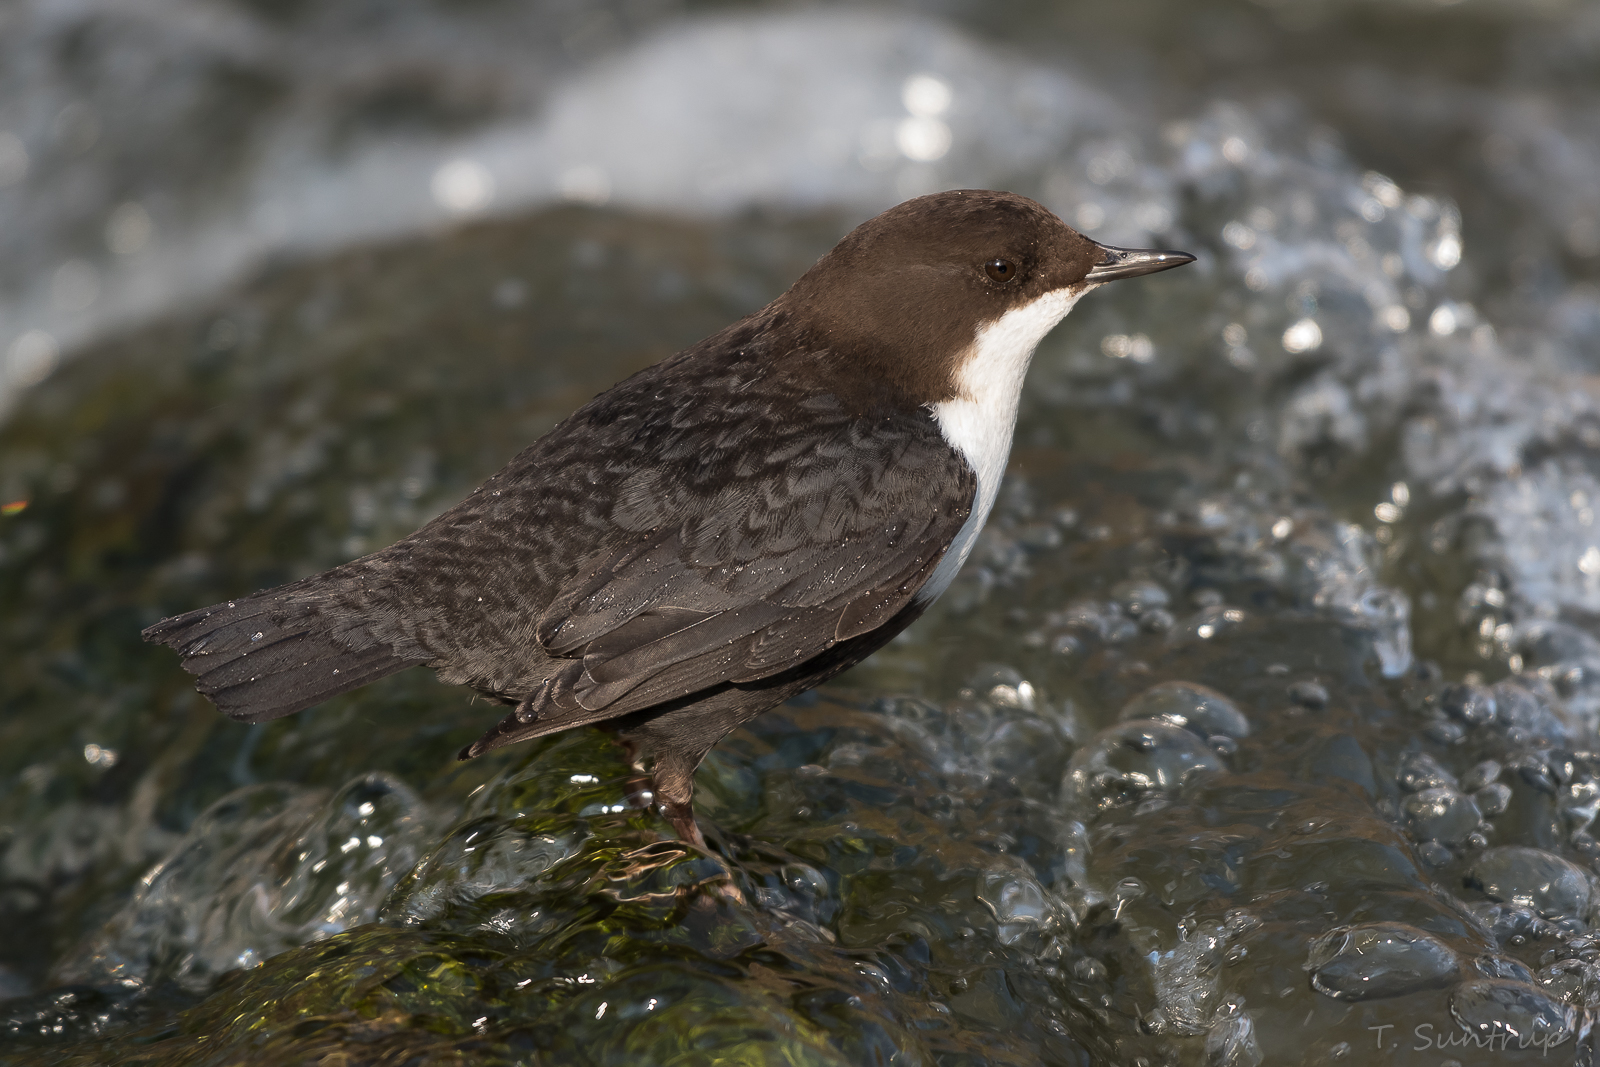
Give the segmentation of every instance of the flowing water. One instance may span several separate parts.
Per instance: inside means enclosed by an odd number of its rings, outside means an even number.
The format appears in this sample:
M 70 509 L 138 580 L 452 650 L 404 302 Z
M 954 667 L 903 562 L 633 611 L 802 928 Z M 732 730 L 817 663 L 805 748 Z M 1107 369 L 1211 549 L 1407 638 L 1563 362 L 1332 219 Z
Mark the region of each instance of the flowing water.
M 0 15 L 0 404 L 0 1062 L 19 1064 L 1255 1064 L 1593 1062 L 1600 1001 L 1600 386 L 1600 8 L 1557 0 L 1294 0 L 844 7 L 422 0 L 37 2 Z M 926 618 L 862 666 L 725 739 L 697 779 L 712 855 L 681 846 L 657 815 L 628 806 L 624 762 L 601 734 L 582 731 L 454 762 L 498 712 L 416 670 L 269 725 L 223 720 L 139 629 L 165 615 L 317 571 L 407 534 L 604 386 L 762 305 L 859 220 L 911 194 L 960 186 L 1006 187 L 1038 198 L 1099 240 L 1190 249 L 1193 267 L 1097 291 L 1039 349 L 1000 502 L 966 570 Z

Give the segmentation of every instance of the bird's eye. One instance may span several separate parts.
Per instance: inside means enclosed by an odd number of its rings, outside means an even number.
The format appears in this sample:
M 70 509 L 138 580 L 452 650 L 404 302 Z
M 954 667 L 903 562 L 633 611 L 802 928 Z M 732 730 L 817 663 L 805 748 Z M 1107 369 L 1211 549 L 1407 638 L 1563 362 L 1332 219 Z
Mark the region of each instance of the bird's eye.
M 1003 258 L 995 258 L 985 264 L 985 271 L 989 278 L 998 283 L 1005 283 L 1010 281 L 1017 275 L 1017 268 L 1013 261 Z

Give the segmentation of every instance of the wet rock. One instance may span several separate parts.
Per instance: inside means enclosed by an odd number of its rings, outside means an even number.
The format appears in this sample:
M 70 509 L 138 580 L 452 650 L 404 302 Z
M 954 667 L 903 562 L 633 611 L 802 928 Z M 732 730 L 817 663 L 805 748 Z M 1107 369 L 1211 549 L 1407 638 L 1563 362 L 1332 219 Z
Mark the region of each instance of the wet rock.
M 1516 730 L 1524 739 L 1542 739 L 1548 742 L 1567 742 L 1582 731 L 1580 725 L 1569 721 L 1556 712 L 1518 680 L 1505 679 L 1492 686 L 1492 691 L 1496 704 L 1496 724 L 1508 730 Z
M 1524 846 L 1510 845 L 1489 849 L 1474 863 L 1466 877 L 1466 884 L 1493 900 L 1531 909 L 1546 918 L 1569 916 L 1581 919 L 1588 916 L 1594 892 L 1593 877 L 1581 868 L 1544 850 Z
M 1469 726 L 1483 725 L 1492 721 L 1496 713 L 1496 703 L 1493 693 L 1485 687 L 1465 684 L 1448 686 L 1441 693 L 1439 699 L 1440 707 L 1445 713 Z
M 1461 780 L 1460 787 L 1463 791 L 1475 793 L 1498 779 L 1503 769 L 1500 763 L 1491 759 L 1482 761 L 1473 767 Z
M 1455 845 L 1464 842 L 1481 824 L 1481 815 L 1473 798 L 1447 786 L 1427 788 L 1405 798 L 1403 805 L 1408 830 L 1420 841 L 1432 841 L 1447 845 Z
M 1312 988 L 1335 999 L 1354 1001 L 1392 997 L 1451 984 L 1461 968 L 1455 952 L 1440 939 L 1414 927 L 1398 923 L 1382 922 L 1334 930 L 1314 942 L 1305 968 L 1310 972 Z
M 1521 981 L 1487 978 L 1464 983 L 1453 992 L 1450 999 L 1450 1013 L 1461 1026 L 1478 1039 L 1498 1039 L 1508 1048 L 1553 1048 L 1570 1041 L 1575 1029 L 1575 1010 L 1555 1000 L 1537 986 Z
M 1287 692 L 1289 699 L 1296 704 L 1311 710 L 1321 710 L 1327 707 L 1329 695 L 1325 686 L 1313 681 L 1300 681 L 1289 686 Z
M 1475 791 L 1472 796 L 1480 811 L 1485 816 L 1493 816 L 1503 813 L 1508 807 L 1512 794 L 1511 787 L 1498 782 L 1483 787 Z
M 1323 738 L 1310 750 L 1301 765 L 1306 777 L 1323 776 L 1340 779 L 1358 786 L 1370 797 L 1377 793 L 1377 784 L 1371 760 L 1356 738 L 1345 732 Z
M 1457 779 L 1432 756 L 1426 753 L 1410 753 L 1402 761 L 1398 777 L 1398 783 L 1402 790 L 1413 793 L 1436 788 L 1457 788 Z

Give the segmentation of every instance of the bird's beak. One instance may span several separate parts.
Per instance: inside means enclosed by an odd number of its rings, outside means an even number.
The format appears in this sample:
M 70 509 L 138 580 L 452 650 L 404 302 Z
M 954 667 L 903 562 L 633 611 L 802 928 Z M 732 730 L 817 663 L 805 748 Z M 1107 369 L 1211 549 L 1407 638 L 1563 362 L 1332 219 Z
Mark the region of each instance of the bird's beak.
M 1104 258 L 1089 271 L 1084 281 L 1095 283 L 1100 283 L 1162 271 L 1194 261 L 1198 257 L 1182 251 L 1121 248 L 1096 244 Z

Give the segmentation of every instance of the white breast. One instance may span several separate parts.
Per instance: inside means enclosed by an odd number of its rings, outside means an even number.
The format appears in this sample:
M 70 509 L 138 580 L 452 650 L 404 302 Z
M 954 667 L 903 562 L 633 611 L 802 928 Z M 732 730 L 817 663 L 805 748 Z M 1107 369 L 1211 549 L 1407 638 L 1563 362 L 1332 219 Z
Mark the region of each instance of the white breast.
M 1057 290 L 1014 310 L 978 331 L 969 355 L 958 374 L 957 397 L 931 405 L 944 439 L 962 454 L 977 476 L 977 487 L 971 514 L 930 578 L 916 596 L 920 601 L 931 601 L 947 588 L 969 555 L 996 498 L 1007 463 L 1024 379 L 1036 345 L 1069 311 L 1090 286 Z

